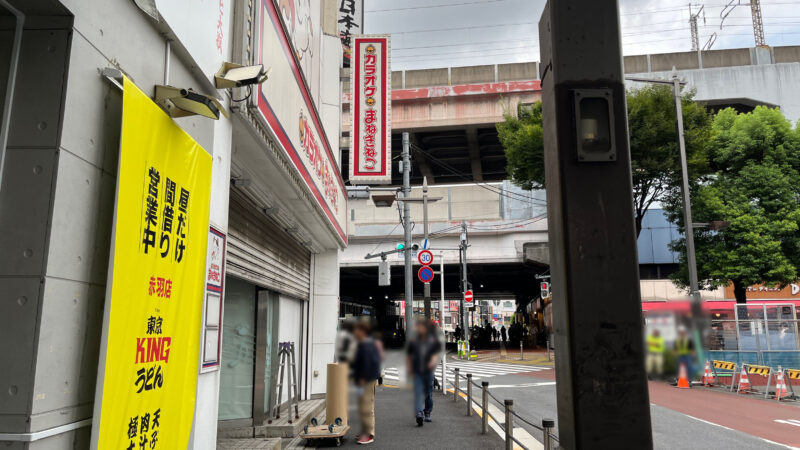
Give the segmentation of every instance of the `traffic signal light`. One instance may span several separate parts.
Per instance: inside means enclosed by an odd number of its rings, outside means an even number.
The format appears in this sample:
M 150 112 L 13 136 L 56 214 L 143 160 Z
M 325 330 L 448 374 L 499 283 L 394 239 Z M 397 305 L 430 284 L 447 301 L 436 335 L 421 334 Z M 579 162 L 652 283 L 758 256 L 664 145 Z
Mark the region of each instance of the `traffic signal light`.
M 401 251 L 404 250 L 405 246 L 405 244 L 403 243 L 399 243 L 396 245 L 396 249 Z M 417 251 L 419 248 L 419 244 L 412 244 L 411 246 L 411 250 L 413 251 Z
M 545 281 L 540 282 L 541 297 L 544 298 L 549 296 L 550 294 L 550 286 L 549 282 Z

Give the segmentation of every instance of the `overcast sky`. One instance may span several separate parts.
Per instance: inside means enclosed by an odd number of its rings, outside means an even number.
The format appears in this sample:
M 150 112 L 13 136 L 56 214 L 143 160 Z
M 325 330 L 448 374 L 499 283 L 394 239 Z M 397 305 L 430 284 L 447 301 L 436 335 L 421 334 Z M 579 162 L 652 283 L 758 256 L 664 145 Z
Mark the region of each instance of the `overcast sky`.
M 539 61 L 538 36 L 538 23 L 545 0 L 365 0 L 365 33 L 390 33 L 392 37 L 392 68 L 396 70 L 531 61 Z M 620 0 L 622 24 L 623 50 L 626 55 L 687 51 L 691 49 L 688 2 L 684 0 Z M 718 36 L 711 49 L 753 47 L 754 41 L 749 6 L 737 6 L 728 14 L 720 31 L 720 14 L 729 0 L 713 0 L 704 3 L 705 23 L 701 14 L 699 21 L 700 47 L 704 46 L 715 31 Z M 762 11 L 767 45 L 773 46 L 800 45 L 800 0 L 762 0 Z M 703 3 L 692 6 L 694 12 Z

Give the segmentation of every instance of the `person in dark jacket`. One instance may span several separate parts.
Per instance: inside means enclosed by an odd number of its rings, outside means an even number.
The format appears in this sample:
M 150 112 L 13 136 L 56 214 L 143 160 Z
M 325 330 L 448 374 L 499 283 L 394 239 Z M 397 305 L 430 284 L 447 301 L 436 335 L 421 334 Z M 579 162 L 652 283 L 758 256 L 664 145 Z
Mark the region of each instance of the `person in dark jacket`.
M 409 343 L 407 353 L 407 369 L 413 377 L 414 387 L 414 397 L 415 415 L 418 426 L 423 426 L 423 421 L 431 423 L 431 414 L 433 406 L 433 389 L 434 373 L 441 350 L 441 344 L 438 340 L 434 325 L 419 320 L 416 325 L 416 335 Z
M 505 325 L 502 325 L 500 332 L 501 333 L 501 337 L 503 344 L 505 344 L 507 340 L 507 331 Z
M 358 388 L 359 396 L 358 404 L 362 427 L 362 433 L 357 439 L 357 444 L 369 444 L 374 442 L 375 432 L 375 424 L 374 403 L 377 380 L 380 376 L 381 362 L 380 349 L 369 335 L 369 325 L 360 321 L 354 328 L 354 336 L 358 343 L 355 357 L 353 363 L 353 378 Z

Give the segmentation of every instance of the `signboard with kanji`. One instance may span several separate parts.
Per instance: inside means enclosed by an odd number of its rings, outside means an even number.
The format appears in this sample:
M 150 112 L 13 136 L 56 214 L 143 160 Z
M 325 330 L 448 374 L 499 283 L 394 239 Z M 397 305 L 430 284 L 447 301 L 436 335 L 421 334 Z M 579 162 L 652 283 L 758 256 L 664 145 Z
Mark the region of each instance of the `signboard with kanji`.
M 360 35 L 352 37 L 351 95 L 352 100 L 351 109 L 352 136 L 349 160 L 349 181 L 354 184 L 391 184 L 391 98 L 390 37 L 386 35 Z
M 127 78 L 124 82 L 123 114 L 109 288 L 106 304 L 95 404 L 92 447 L 102 449 L 146 448 L 151 450 L 186 448 L 193 423 L 200 345 L 209 223 L 210 187 L 212 160 L 209 154 Z
M 349 67 L 351 56 L 351 38 L 353 34 L 357 34 L 363 32 L 363 24 L 364 0 L 338 0 L 339 5 L 338 10 L 338 17 L 337 21 L 339 37 L 341 41 L 344 55 L 344 67 Z

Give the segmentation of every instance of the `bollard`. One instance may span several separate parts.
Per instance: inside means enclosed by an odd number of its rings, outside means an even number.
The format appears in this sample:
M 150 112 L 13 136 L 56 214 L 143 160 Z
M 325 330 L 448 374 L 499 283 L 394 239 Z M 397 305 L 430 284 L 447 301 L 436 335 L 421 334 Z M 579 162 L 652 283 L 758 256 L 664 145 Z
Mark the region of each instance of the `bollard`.
M 513 400 L 509 399 L 504 400 L 505 408 L 505 450 L 513 450 L 514 446 L 513 435 L 512 410 L 513 406 Z
M 460 378 L 459 372 L 460 368 L 455 368 L 454 375 L 454 402 L 457 402 L 459 394 L 459 376 Z
M 482 385 L 482 434 L 488 434 L 488 420 L 489 416 L 488 407 L 489 404 L 488 399 L 488 390 L 489 382 L 483 380 Z
M 551 361 L 550 345 L 550 341 L 549 338 L 546 340 L 547 354 L 548 361 Z
M 523 360 L 524 360 L 523 343 L 524 342 L 520 341 L 520 359 Z
M 553 419 L 542 419 L 543 437 L 543 446 L 544 450 L 552 450 L 551 432 L 554 427 L 555 423 Z
M 472 374 L 468 372 L 467 377 L 467 416 L 473 416 L 472 401 Z

